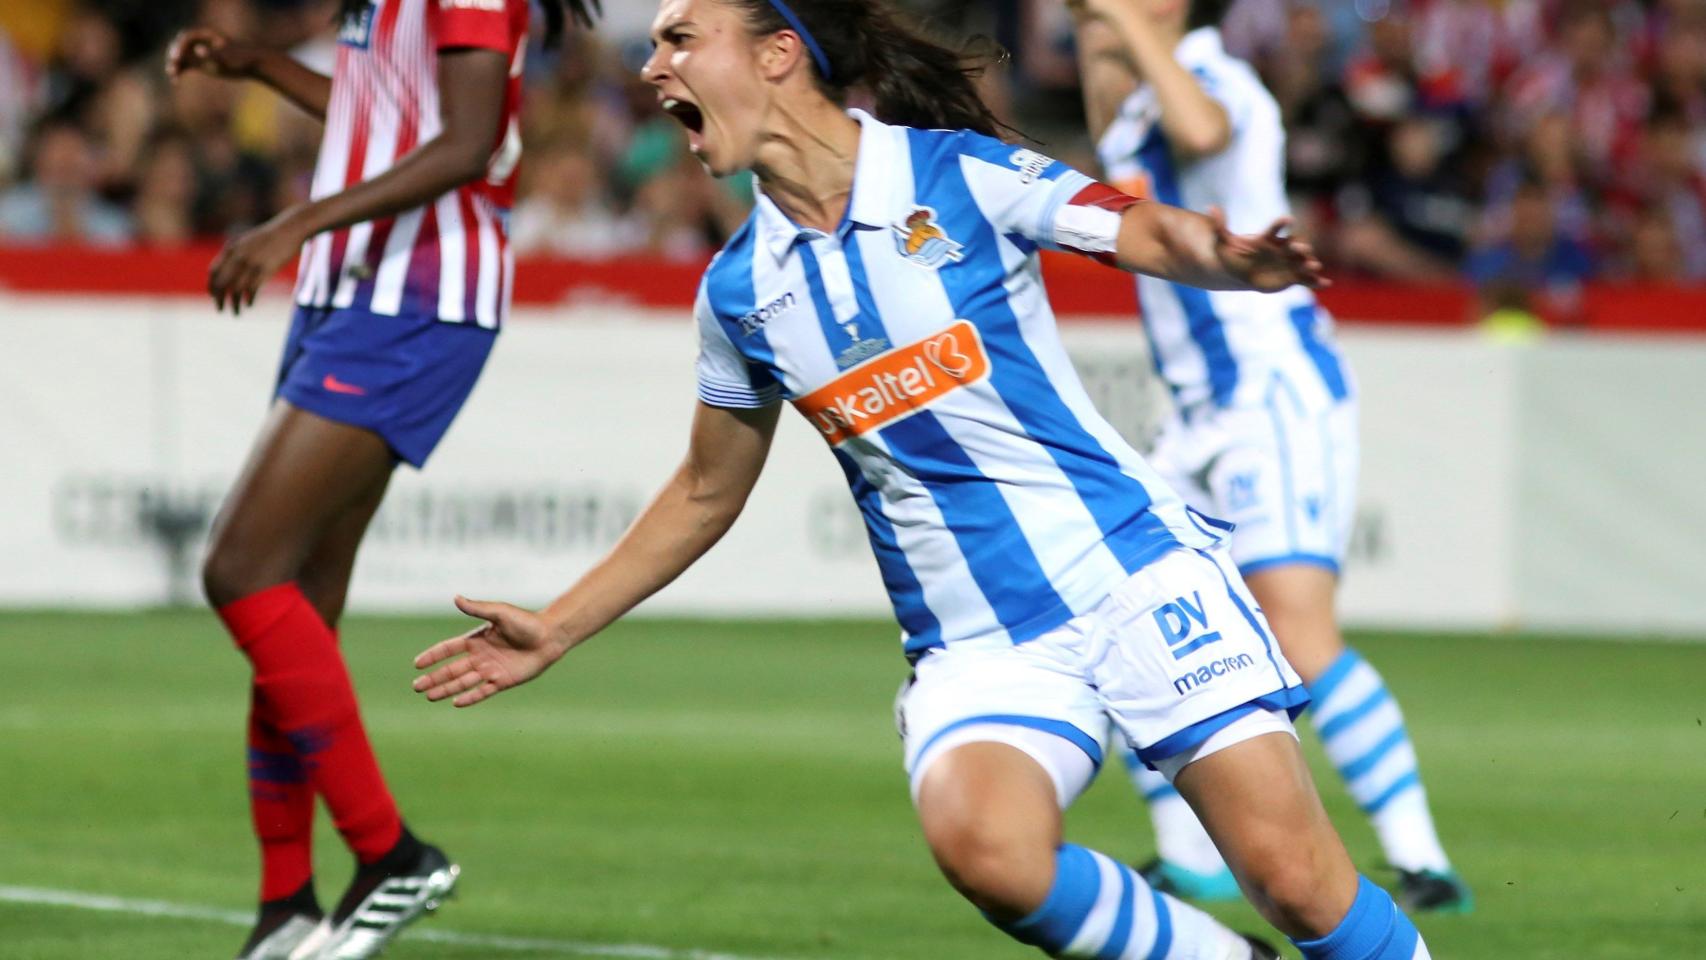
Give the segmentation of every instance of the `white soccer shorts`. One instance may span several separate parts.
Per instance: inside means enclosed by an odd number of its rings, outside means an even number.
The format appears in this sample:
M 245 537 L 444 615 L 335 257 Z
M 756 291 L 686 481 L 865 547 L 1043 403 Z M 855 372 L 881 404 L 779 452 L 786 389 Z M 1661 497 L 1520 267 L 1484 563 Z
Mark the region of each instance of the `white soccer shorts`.
M 1283 375 L 1275 372 L 1261 405 L 1202 409 L 1169 418 L 1147 460 L 1193 509 L 1235 524 L 1230 550 L 1235 565 L 1245 574 L 1285 564 L 1308 564 L 1339 572 L 1354 522 L 1359 455 L 1355 398 L 1327 405 L 1306 403 Z
M 1182 764 L 1166 763 L 1176 757 L 1196 759 L 1277 727 L 1252 720 L 1299 712 L 1308 700 L 1298 676 L 1286 661 L 1222 546 L 1207 550 L 1174 550 L 1127 579 L 1094 609 L 1025 644 L 953 645 L 926 654 L 896 705 L 914 799 L 929 765 L 954 746 L 975 741 L 1005 742 L 1031 755 L 1052 775 L 1063 808 L 1087 785 L 1106 753 L 1110 723 L 1144 760 L 1171 776 Z

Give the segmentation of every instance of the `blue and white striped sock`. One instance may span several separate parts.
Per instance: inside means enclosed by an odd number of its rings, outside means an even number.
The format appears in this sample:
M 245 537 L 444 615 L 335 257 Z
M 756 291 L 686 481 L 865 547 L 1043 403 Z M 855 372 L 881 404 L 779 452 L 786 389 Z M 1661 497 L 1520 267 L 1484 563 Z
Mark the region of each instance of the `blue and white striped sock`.
M 1205 913 L 1151 889 L 1135 871 L 1099 853 L 1067 843 L 1058 848 L 1056 878 L 1045 903 L 1028 917 L 1009 923 L 996 922 L 1010 936 L 1058 958 L 1095 958 L 1099 960 L 1247 960 L 1251 955 L 1248 943 Z
M 1417 929 L 1396 905 L 1390 895 L 1363 876 L 1359 881 L 1358 893 L 1347 915 L 1333 932 L 1317 940 L 1292 941 L 1302 952 L 1306 960 L 1431 960 L 1431 956 Z
M 1399 869 L 1448 871 L 1451 867 L 1439 840 L 1419 773 L 1416 754 L 1399 707 L 1379 674 L 1353 650 L 1348 649 L 1308 688 L 1314 703 L 1309 713 L 1328 755 L 1346 783 L 1353 798 L 1369 816 L 1389 862 Z

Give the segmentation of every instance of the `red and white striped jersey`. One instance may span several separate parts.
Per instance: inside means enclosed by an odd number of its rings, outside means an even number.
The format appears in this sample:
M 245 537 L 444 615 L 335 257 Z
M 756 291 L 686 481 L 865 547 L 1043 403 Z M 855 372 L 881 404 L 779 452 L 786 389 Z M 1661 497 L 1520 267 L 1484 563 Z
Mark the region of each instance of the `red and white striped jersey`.
M 365 310 L 388 316 L 407 314 L 496 328 L 508 311 L 515 267 L 508 240 L 508 217 L 521 150 L 518 117 L 529 0 L 373 0 L 341 25 L 324 135 L 310 195 L 317 200 L 384 173 L 406 154 L 442 132 L 436 64 L 440 50 L 469 47 L 497 50 L 511 58 L 511 70 L 499 130 L 485 177 L 444 194 L 431 203 L 396 216 L 319 234 L 304 244 L 294 300 L 300 305 Z

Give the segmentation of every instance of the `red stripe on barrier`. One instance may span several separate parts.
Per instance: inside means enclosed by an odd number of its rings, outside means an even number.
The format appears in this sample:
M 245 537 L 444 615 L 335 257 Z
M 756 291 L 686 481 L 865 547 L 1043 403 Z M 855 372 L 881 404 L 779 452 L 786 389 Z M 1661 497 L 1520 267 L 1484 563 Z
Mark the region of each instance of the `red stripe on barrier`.
M 112 250 L 69 246 L 0 248 L 0 290 L 22 293 L 54 293 L 74 295 L 195 296 L 205 293 L 208 267 L 220 250 L 204 245 L 174 250 Z M 513 302 L 529 306 L 613 304 L 689 311 L 706 263 L 669 261 L 645 257 L 626 257 L 592 261 L 528 258 L 518 261 Z M 1377 324 L 1465 326 L 1474 321 L 1475 293 L 1466 286 L 1420 286 L 1353 281 L 1340 283 L 1320 293 L 1321 302 L 1341 321 L 1353 325 Z M 1571 329 L 1656 333 L 1706 333 L 1706 286 L 1648 286 L 1597 284 L 1583 290 L 1579 320 Z M 1063 318 L 1123 320 L 1134 317 L 1138 306 L 1133 278 L 1076 255 L 1044 253 L 1044 271 L 1052 303 Z M 289 297 L 290 274 L 281 273 L 266 289 L 265 296 Z

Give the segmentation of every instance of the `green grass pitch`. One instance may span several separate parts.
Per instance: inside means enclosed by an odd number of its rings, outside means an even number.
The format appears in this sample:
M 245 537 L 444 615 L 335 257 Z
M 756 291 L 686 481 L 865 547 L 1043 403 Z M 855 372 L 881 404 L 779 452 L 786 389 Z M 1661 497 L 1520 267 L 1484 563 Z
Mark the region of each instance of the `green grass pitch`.
M 877 623 L 642 621 L 620 626 L 571 656 L 542 681 L 467 712 L 418 701 L 408 688 L 411 654 L 459 626 L 446 619 L 352 618 L 343 636 L 376 745 L 410 824 L 463 862 L 463 893 L 421 929 L 598 944 L 649 944 L 685 957 L 696 950 L 753 958 L 877 960 L 997 960 L 1037 956 L 994 933 L 935 874 L 910 814 L 889 707 L 903 668 L 892 627 Z M 1706 646 L 1423 635 L 1356 636 L 1402 700 L 1446 843 L 1478 896 L 1471 916 L 1420 919 L 1439 960 L 1668 960 L 1706 955 Z M 256 872 L 242 777 L 246 666 L 207 613 L 7 614 L 0 622 L 0 657 L 10 680 L 0 702 L 0 885 L 154 900 L 234 911 L 250 909 Z M 221 922 L 19 903 L 0 895 L 0 955 L 11 960 L 230 957 L 243 931 Z M 1147 822 L 1117 765 L 1068 816 L 1069 837 L 1134 861 L 1151 852 Z M 1306 735 L 1319 783 L 1356 859 L 1378 880 L 1388 880 L 1369 830 Z M 531 951 L 404 937 L 389 953 L 395 959 L 600 955 L 541 942 Z M 318 849 L 322 899 L 336 897 L 351 864 L 322 818 Z M 1241 904 L 1216 912 L 1247 930 L 1260 924 Z

